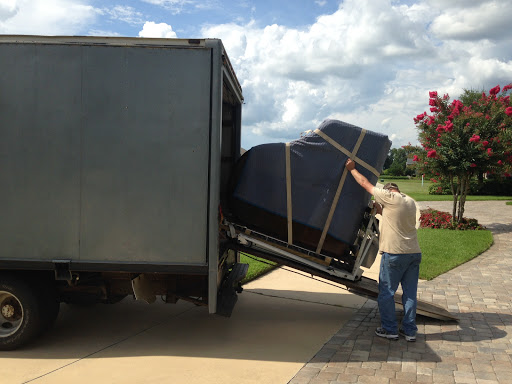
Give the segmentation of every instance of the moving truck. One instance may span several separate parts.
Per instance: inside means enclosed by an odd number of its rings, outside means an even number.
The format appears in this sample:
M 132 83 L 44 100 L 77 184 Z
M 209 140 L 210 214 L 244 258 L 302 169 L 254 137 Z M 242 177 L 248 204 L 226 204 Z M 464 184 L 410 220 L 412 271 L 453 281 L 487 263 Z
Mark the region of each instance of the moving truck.
M 389 148 L 371 141 L 375 135 L 360 128 L 331 121 L 299 140 L 290 143 L 257 146 L 240 159 L 242 91 L 220 39 L 164 39 L 77 37 L 0 36 L 0 350 L 17 349 L 47 329 L 55 322 L 61 302 L 73 304 L 115 303 L 130 295 L 151 303 L 160 295 L 168 304 L 183 300 L 207 307 L 209 312 L 230 316 L 249 265 L 238 262 L 242 251 L 342 284 L 371 298 L 378 295 L 377 281 L 362 277 L 363 268 L 372 266 L 378 251 L 378 222 L 368 196 L 350 191 L 343 166 L 348 155 L 378 177 L 379 172 L 366 161 L 380 147 L 382 164 Z M 443 308 L 419 301 L 418 313 L 444 320 L 455 318 Z M 324 227 L 312 232 L 312 223 L 293 221 L 309 209 Z M 357 201 L 361 209 L 351 215 L 352 223 L 338 222 L 338 213 L 350 212 Z M 342 224 L 333 234 L 353 236 L 343 244 L 331 240 L 327 231 Z M 329 175 L 331 184 L 315 181 L 318 173 Z M 264 208 L 275 201 L 284 214 Z M 320 171 L 304 172 L 313 162 Z M 323 164 L 326 153 L 332 159 Z
M 219 251 L 219 208 L 227 193 L 230 174 L 240 154 L 242 91 L 221 41 L 216 39 L 162 39 L 98 37 L 0 36 L 0 350 L 17 348 L 50 327 L 58 314 L 60 302 L 85 304 L 114 303 L 129 295 L 152 302 L 160 294 L 169 304 L 181 299 L 208 307 L 209 312 L 230 315 L 247 268 L 233 251 Z

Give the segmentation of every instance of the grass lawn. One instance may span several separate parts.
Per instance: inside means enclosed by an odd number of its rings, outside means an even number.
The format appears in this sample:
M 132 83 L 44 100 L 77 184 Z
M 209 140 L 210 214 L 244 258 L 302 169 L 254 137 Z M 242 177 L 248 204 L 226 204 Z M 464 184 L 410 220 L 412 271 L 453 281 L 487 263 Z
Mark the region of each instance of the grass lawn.
M 422 262 L 420 266 L 420 279 L 430 280 L 470 260 L 479 255 L 490 247 L 494 241 L 491 232 L 486 230 L 478 231 L 462 231 L 442 229 L 437 229 L 423 228 L 418 231 L 418 236 L 422 253 Z
M 263 275 L 271 270 L 275 268 L 276 264 L 270 261 L 266 260 L 250 255 L 241 252 L 240 259 L 241 263 L 249 264 L 249 268 L 246 276 L 242 282 L 242 285 L 258 277 Z
M 384 184 L 389 182 L 393 182 L 397 184 L 402 192 L 409 195 L 417 201 L 453 201 L 452 195 L 429 195 L 428 192 L 431 184 L 430 180 L 424 180 L 423 186 L 422 183 L 421 178 L 407 179 L 399 179 L 385 178 L 383 183 L 379 178 L 379 182 Z M 512 196 L 468 196 L 466 201 L 502 200 L 512 200 Z

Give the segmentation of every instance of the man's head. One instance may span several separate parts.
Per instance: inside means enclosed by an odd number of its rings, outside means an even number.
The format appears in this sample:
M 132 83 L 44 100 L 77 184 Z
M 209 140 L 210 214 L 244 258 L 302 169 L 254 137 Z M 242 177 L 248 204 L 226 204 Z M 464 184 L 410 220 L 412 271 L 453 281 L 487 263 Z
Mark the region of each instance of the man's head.
M 392 191 L 397 190 L 395 191 L 400 192 L 399 188 L 398 188 L 397 184 L 393 183 L 388 183 L 384 185 L 383 189 L 386 190 Z

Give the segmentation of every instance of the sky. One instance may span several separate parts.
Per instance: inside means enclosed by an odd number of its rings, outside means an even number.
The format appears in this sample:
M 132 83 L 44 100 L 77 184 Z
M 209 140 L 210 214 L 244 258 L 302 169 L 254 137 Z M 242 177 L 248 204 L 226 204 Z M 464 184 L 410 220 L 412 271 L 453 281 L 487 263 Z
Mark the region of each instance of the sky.
M 363 128 L 388 135 L 396 149 L 408 143 L 417 144 L 417 133 L 413 120 L 415 116 L 428 110 L 428 92 L 435 90 L 456 99 L 465 89 L 488 90 L 496 85 L 503 86 L 512 82 L 512 0 L 228 0 L 0 0 L 0 34 L 68 35 L 185 38 L 218 38 L 222 40 L 242 87 L 245 100 L 242 113 L 242 146 L 247 149 L 258 144 L 289 141 L 299 138 L 302 132 L 315 129 L 325 119 L 338 119 Z

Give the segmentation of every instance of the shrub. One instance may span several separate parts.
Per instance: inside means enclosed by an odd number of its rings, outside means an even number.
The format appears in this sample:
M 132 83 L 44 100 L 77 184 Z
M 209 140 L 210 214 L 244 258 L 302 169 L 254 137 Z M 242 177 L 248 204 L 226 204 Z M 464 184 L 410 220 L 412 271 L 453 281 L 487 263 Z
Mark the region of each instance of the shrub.
M 476 183 L 475 185 L 471 185 L 472 189 L 471 194 L 476 195 L 482 195 L 503 196 L 507 196 L 512 194 L 512 178 L 498 178 L 485 179 L 481 184 Z
M 477 195 L 494 196 L 509 196 L 512 192 L 512 178 L 501 178 L 497 177 L 495 178 L 485 179 L 480 184 L 476 178 L 470 179 L 470 182 L 468 194 L 473 196 Z M 429 195 L 452 195 L 450 184 L 446 178 L 439 178 L 437 179 L 432 179 L 432 183 L 429 187 Z
M 448 213 L 432 209 L 427 209 L 425 210 L 421 210 L 420 223 L 421 228 L 447 229 L 456 230 L 483 230 L 486 228 L 484 226 L 480 225 L 476 219 L 463 218 L 460 223 L 452 223 L 452 215 Z
M 432 195 L 451 195 L 452 193 L 450 185 L 445 179 L 431 179 L 432 183 L 429 187 L 429 194 Z

